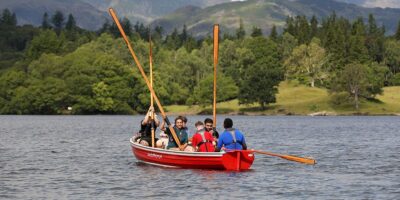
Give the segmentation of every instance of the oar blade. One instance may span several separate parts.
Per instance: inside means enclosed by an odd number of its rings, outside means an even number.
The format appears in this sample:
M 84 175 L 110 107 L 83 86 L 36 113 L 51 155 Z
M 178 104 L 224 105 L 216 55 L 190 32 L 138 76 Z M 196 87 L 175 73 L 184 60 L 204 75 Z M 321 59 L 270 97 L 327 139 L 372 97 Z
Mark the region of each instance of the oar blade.
M 316 164 L 316 161 L 314 159 L 308 158 L 304 158 L 295 156 L 287 155 L 281 155 L 280 157 L 285 159 L 288 160 L 297 162 L 307 164 L 312 165 Z

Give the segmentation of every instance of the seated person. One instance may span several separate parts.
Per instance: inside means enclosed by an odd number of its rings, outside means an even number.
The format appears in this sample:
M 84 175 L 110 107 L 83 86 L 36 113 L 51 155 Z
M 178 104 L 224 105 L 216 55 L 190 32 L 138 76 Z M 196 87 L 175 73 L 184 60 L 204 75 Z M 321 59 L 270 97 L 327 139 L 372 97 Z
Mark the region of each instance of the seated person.
M 214 143 L 213 141 L 214 146 L 216 146 L 216 143 L 219 137 L 219 135 L 218 131 L 214 128 L 213 127 L 213 120 L 209 118 L 207 118 L 204 120 L 205 130 L 211 133 L 214 139 Z
M 242 150 L 246 150 L 247 148 L 244 135 L 238 130 L 233 128 L 232 129 L 233 123 L 232 119 L 228 118 L 227 117 L 224 121 L 224 125 L 225 131 L 220 135 L 217 146 L 216 151 L 225 150 L 223 149 Z
M 183 120 L 182 116 L 178 116 L 175 120 L 175 124 L 173 128 L 175 131 L 176 135 L 179 139 L 180 143 L 186 147 L 188 142 L 188 136 L 183 126 Z M 171 132 L 169 128 L 167 127 L 165 127 L 165 119 L 161 125 L 161 130 L 162 130 L 168 135 L 169 139 L 167 149 L 175 150 L 179 150 L 179 148 L 173 137 Z
M 141 123 L 141 130 L 138 132 L 142 135 L 141 136 L 139 140 L 139 143 L 146 146 L 151 146 L 152 136 L 152 126 L 155 134 L 157 128 L 159 125 L 159 121 L 156 114 L 154 113 L 154 119 L 152 119 L 153 112 L 154 112 L 154 108 L 152 107 L 150 107 L 144 119 Z M 155 139 L 155 143 L 157 141 L 156 137 Z
M 199 121 L 195 123 L 195 128 L 196 126 L 197 131 L 194 135 L 192 141 L 192 145 L 195 149 L 196 151 L 201 152 L 214 152 L 215 150 L 215 148 L 213 144 L 214 139 L 210 132 L 209 132 L 205 130 L 203 122 Z
M 157 140 L 156 145 L 157 148 L 161 148 L 165 149 L 167 147 L 168 143 L 168 135 L 166 134 L 162 131 L 163 132 L 160 132 L 159 136 L 161 137 Z
M 183 116 L 182 117 L 183 123 L 183 127 L 188 135 L 189 141 L 192 136 L 191 133 L 188 128 L 187 124 L 188 120 L 187 117 Z

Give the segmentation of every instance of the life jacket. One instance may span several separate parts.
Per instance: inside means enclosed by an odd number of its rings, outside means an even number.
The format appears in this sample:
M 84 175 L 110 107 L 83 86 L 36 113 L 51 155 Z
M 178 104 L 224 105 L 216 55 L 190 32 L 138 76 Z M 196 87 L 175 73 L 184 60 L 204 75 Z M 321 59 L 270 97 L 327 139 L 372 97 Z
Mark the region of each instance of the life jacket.
M 203 129 L 197 132 L 198 133 L 201 135 L 202 138 L 202 141 L 197 144 L 197 148 L 199 149 L 199 147 L 203 144 L 205 144 L 206 151 L 208 152 L 208 148 L 206 144 L 206 143 L 210 143 L 212 146 L 212 142 L 211 141 L 206 139 L 205 136 L 205 130 Z
M 235 148 L 236 147 L 236 143 L 238 143 L 243 146 L 242 141 L 237 141 L 235 131 L 235 129 L 231 128 L 226 130 L 231 134 L 231 135 L 233 139 L 234 140 L 230 143 L 225 145 L 227 146 L 231 144 L 235 144 Z

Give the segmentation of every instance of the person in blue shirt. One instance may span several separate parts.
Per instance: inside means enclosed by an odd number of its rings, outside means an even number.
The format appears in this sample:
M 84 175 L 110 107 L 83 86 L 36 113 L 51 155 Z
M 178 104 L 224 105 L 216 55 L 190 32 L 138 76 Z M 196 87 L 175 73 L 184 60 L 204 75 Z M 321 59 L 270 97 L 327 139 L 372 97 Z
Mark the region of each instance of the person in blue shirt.
M 224 121 L 224 126 L 225 130 L 224 131 L 220 136 L 218 140 L 216 151 L 225 150 L 223 149 L 242 150 L 246 150 L 247 148 L 244 135 L 238 130 L 233 128 L 233 123 L 232 119 L 228 118 L 227 117 Z

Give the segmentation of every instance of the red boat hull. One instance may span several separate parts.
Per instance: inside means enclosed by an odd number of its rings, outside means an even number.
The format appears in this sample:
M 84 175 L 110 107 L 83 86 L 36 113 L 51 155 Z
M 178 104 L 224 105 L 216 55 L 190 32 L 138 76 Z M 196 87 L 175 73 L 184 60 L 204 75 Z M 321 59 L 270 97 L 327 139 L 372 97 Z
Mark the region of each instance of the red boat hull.
M 226 152 L 193 152 L 175 151 L 145 146 L 135 143 L 131 138 L 131 143 L 132 151 L 135 156 L 139 161 L 154 165 L 169 167 L 183 168 L 200 169 L 234 170 L 240 171 L 241 170 L 248 170 L 251 166 L 254 160 L 254 156 L 253 152 L 244 150 L 238 150 Z

